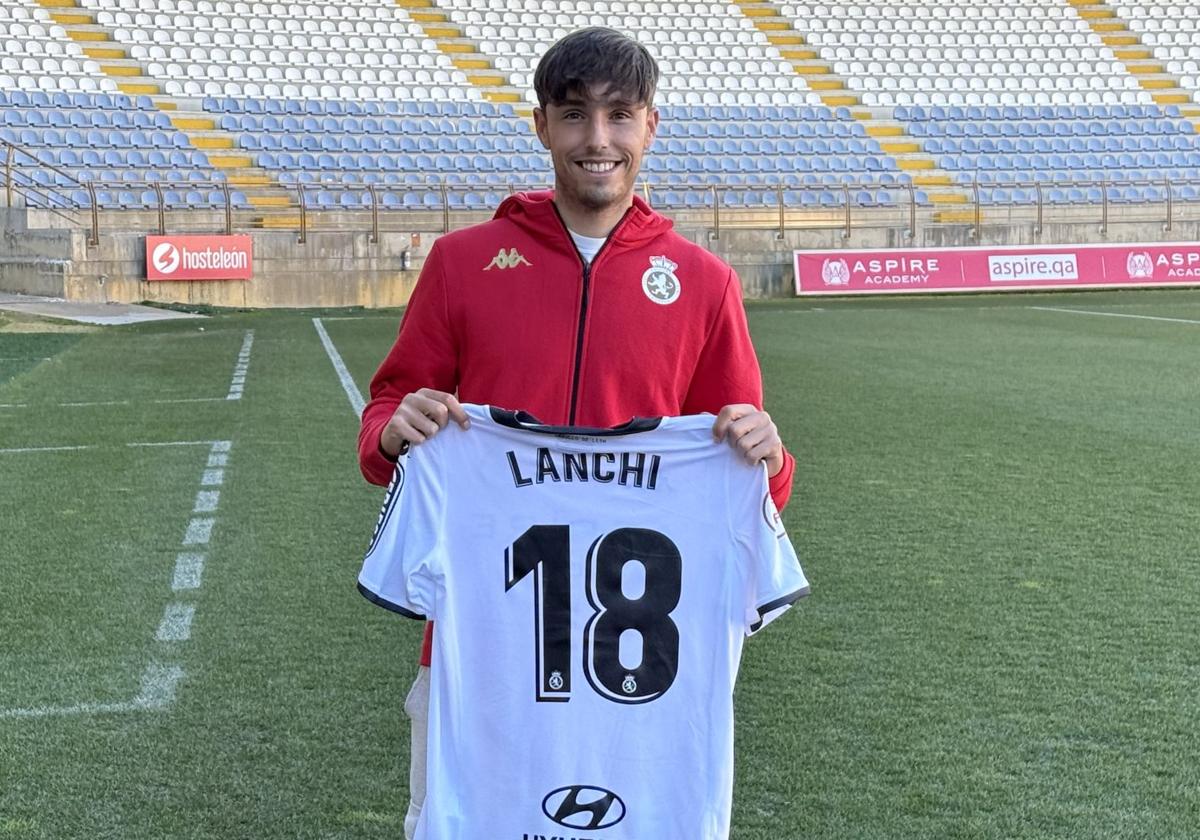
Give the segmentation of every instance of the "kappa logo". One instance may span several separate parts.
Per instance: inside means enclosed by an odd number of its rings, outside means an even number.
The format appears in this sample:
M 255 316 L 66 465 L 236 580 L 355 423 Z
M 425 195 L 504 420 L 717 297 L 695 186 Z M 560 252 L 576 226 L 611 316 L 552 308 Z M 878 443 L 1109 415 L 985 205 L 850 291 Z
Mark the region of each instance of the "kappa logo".
M 507 250 L 501 248 L 497 254 L 490 263 L 484 270 L 489 270 L 493 268 L 497 268 L 502 270 L 516 267 L 522 265 L 531 267 L 531 263 L 514 248 Z
M 172 274 L 179 268 L 181 260 L 180 251 L 176 246 L 170 243 L 161 243 L 154 250 L 152 254 L 152 263 L 155 269 L 163 274 Z
M 591 785 L 572 785 L 551 791 L 544 799 L 542 805 L 544 814 L 557 824 L 570 828 L 592 830 L 608 828 L 620 822 L 626 815 L 626 807 L 620 797 L 611 791 Z
M 678 265 L 664 256 L 654 256 L 650 258 L 651 266 L 643 275 L 642 280 L 643 289 L 648 298 L 653 302 L 664 305 L 671 304 L 679 298 L 681 290 L 680 282 L 674 273 Z

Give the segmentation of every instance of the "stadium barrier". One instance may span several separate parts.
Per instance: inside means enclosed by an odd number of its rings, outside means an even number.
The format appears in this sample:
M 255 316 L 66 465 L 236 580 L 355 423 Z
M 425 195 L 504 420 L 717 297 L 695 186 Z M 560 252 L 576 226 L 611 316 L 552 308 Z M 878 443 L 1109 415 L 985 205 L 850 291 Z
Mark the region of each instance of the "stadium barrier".
M 908 293 L 1006 291 L 1054 291 L 1076 289 L 1200 286 L 1200 244 L 1192 242 L 1143 243 L 1036 246 L 1020 245 L 962 248 L 901 248 L 870 250 L 798 251 L 794 252 L 795 288 L 796 295 L 870 295 Z
M 404 303 L 431 241 L 443 233 L 490 217 L 493 207 L 512 191 L 548 186 L 513 180 L 489 193 L 489 207 L 466 207 L 461 194 L 479 188 L 426 177 L 419 186 L 431 197 L 418 208 L 395 207 L 395 192 L 376 184 L 335 184 L 342 198 L 332 206 L 317 199 L 330 184 L 294 183 L 272 188 L 238 187 L 198 172 L 188 175 L 209 206 L 193 210 L 172 201 L 181 184 L 169 181 L 114 182 L 76 179 L 57 189 L 38 169 L 64 180 L 70 175 L 48 166 L 38 151 L 11 147 L 0 151 L 7 253 L 0 258 L 0 290 L 39 293 L 84 300 L 150 300 L 242 306 L 390 306 Z M 1168 181 L 1086 180 L 1062 178 L 1052 181 L 999 184 L 973 178 L 965 187 L 969 203 L 935 205 L 918 189 L 906 184 L 854 183 L 839 185 L 687 185 L 641 182 L 637 189 L 653 204 L 670 191 L 684 206 L 664 209 L 683 234 L 720 254 L 738 269 L 748 298 L 793 294 L 792 250 L 1000 245 L 1200 239 L 1200 176 Z M 246 233 L 254 237 L 254 280 L 235 289 L 209 283 L 146 282 L 146 234 Z M 271 190 L 291 197 L 286 207 L 253 206 L 252 199 Z M 119 206 L 121 195 L 137 204 L 137 209 Z

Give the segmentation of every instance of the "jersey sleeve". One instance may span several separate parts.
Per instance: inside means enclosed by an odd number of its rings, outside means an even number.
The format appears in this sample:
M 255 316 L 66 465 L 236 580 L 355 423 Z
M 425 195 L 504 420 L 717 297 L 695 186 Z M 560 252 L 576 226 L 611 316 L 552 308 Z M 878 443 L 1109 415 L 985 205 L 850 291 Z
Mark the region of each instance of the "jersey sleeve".
M 683 406 L 683 415 L 705 412 L 716 414 L 727 405 L 744 403 L 763 409 L 763 390 L 760 366 L 751 339 L 741 289 L 741 281 L 733 270 L 729 269 L 725 291 L 700 355 Z M 770 488 L 776 507 L 783 509 L 791 496 L 795 459 L 785 448 L 783 469 L 771 480 Z
M 414 619 L 435 618 L 438 582 L 442 566 L 442 535 L 444 531 L 444 484 L 426 447 L 422 447 L 399 459 L 358 578 L 358 589 L 369 601 Z
M 744 602 L 745 633 L 752 636 L 784 612 L 799 599 L 809 594 L 809 585 L 771 495 L 765 467 L 745 468 L 740 462 L 735 468 L 738 479 L 730 483 L 735 490 L 729 510 L 747 568 Z

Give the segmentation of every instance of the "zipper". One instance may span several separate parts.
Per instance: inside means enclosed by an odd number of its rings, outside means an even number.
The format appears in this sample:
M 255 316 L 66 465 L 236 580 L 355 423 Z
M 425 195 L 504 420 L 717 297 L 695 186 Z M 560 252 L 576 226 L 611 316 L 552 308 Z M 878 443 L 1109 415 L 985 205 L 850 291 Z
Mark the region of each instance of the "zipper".
M 568 419 L 568 426 L 575 426 L 579 393 L 582 356 L 589 299 L 591 270 L 597 263 L 632 210 L 632 206 L 626 210 L 590 263 L 585 262 L 556 205 L 551 204 L 583 269 L 582 278 L 582 290 L 579 315 L 577 326 L 576 344 L 571 383 L 571 395 Z

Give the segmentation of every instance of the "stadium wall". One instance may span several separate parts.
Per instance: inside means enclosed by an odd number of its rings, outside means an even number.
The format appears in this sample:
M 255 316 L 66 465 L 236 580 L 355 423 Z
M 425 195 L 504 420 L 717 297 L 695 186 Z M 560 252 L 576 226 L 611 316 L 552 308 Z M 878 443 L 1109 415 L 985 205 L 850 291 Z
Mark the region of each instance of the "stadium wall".
M 391 307 L 405 304 L 436 234 L 380 231 L 378 243 L 366 232 L 310 231 L 302 245 L 294 231 L 253 231 L 254 277 L 249 281 L 145 281 L 145 234 L 102 231 L 99 245 L 89 247 L 85 230 L 52 227 L 54 220 L 46 211 L 0 210 L 4 248 L 0 258 L 0 291 L 48 296 L 84 302 L 149 302 L 259 308 L 334 307 Z M 907 226 L 855 229 L 847 239 L 842 228 L 779 231 L 723 228 L 717 238 L 708 226 L 679 224 L 679 232 L 728 260 L 740 274 L 747 299 L 793 296 L 793 249 L 886 249 L 912 247 L 938 248 L 987 245 L 1101 244 L 1119 242 L 1200 241 L 1200 221 L 1176 222 L 1168 232 L 1161 221 L 1111 222 L 1104 233 L 1097 218 L 1085 221 L 1058 221 L 1046 224 L 1038 236 L 1028 221 L 988 224 L 978 240 L 971 225 L 922 225 L 911 238 Z

